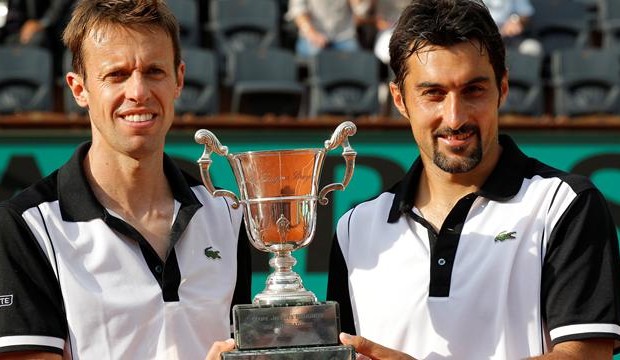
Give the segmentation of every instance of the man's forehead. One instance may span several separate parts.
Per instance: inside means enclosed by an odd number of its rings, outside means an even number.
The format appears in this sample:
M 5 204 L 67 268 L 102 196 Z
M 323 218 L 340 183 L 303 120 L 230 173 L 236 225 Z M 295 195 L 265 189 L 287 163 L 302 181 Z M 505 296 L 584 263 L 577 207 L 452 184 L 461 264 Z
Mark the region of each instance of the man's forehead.
M 465 41 L 446 46 L 433 44 L 428 44 L 416 50 L 407 60 L 404 81 L 409 86 L 418 86 L 427 87 L 431 84 L 440 85 L 438 84 L 460 86 L 472 83 L 472 81 L 479 82 L 482 78 L 486 81 L 494 81 L 495 75 L 493 67 L 487 51 L 477 43 Z
M 85 38 L 85 42 L 91 41 L 92 44 L 96 46 L 103 46 L 117 40 L 129 37 L 138 37 L 145 34 L 148 38 L 152 37 L 156 38 L 158 42 L 161 42 L 162 36 L 170 39 L 167 33 L 161 28 L 153 26 L 141 25 L 137 26 L 114 24 L 100 24 L 92 28 L 87 34 Z
M 474 50 L 473 52 L 467 51 L 468 54 L 473 53 L 478 53 L 479 56 L 484 57 L 488 57 L 488 53 L 480 41 L 476 40 L 463 40 L 465 41 L 447 45 L 441 45 L 429 43 L 422 44 L 412 54 L 410 58 L 416 58 L 421 64 L 427 64 L 429 56 L 430 56 L 439 51 L 458 52 L 456 51 L 463 52 L 462 50 Z M 467 46 L 471 46 L 471 48 L 466 48 Z
M 88 33 L 82 46 L 85 73 L 94 71 L 98 73 L 107 69 L 123 65 L 138 66 L 149 66 L 154 65 L 163 66 L 172 65 L 174 61 L 172 41 L 165 31 L 157 27 L 135 26 L 129 27 L 115 25 L 96 27 Z

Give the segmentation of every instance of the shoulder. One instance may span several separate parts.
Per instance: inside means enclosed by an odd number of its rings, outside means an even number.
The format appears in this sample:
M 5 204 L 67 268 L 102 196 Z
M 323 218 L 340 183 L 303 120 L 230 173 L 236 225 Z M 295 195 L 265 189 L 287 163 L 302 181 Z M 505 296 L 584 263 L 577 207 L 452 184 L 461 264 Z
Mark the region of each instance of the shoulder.
M 19 214 L 42 203 L 54 201 L 58 200 L 57 177 L 57 170 L 48 176 L 36 182 L 27 188 L 19 192 L 12 197 L 0 203 L 0 208 L 3 213 L 10 210 Z
M 564 171 L 532 158 L 530 161 L 530 165 L 527 177 L 529 178 L 533 178 L 537 177 L 541 179 L 558 179 L 568 186 L 571 190 L 577 194 L 596 189 L 595 186 L 589 178 L 583 175 Z
M 337 225 L 338 238 L 346 238 L 352 229 L 357 228 L 362 228 L 369 229 L 374 224 L 387 224 L 394 199 L 394 194 L 388 191 L 386 191 L 371 199 L 361 202 L 350 209 L 343 215 L 340 218 Z

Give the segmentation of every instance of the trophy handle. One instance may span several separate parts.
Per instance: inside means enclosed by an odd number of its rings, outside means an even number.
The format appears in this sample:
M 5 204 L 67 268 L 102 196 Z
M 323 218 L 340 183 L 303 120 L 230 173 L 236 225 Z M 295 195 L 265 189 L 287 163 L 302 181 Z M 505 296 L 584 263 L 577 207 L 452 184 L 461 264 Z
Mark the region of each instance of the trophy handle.
M 212 152 L 225 157 L 228 153 L 228 148 L 222 145 L 215 135 L 207 129 L 201 129 L 196 132 L 194 137 L 196 142 L 199 144 L 204 144 L 205 148 L 203 154 L 197 161 L 200 168 L 200 173 L 203 183 L 209 192 L 211 194 L 215 197 L 221 196 L 230 198 L 233 202 L 231 206 L 233 209 L 237 209 L 240 203 L 238 197 L 233 192 L 226 190 L 215 189 L 210 174 L 209 169 L 212 162 L 210 156 Z
M 346 167 L 344 177 L 342 183 L 334 183 L 327 185 L 320 190 L 318 198 L 321 205 L 326 205 L 329 201 L 326 197 L 327 193 L 337 190 L 344 190 L 352 178 L 357 152 L 349 145 L 348 137 L 354 135 L 357 129 L 355 124 L 350 121 L 345 121 L 338 126 L 332 135 L 330 139 L 325 141 L 324 147 L 328 151 L 333 150 L 342 144 L 343 150 L 342 155 L 346 163 Z

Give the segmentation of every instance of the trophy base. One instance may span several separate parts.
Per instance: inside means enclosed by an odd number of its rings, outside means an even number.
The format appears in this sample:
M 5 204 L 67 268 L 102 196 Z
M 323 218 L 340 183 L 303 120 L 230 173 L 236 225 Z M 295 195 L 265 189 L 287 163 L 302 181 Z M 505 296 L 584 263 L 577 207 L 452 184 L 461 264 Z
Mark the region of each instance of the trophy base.
M 234 336 L 237 349 L 242 350 L 252 350 L 271 349 L 291 347 L 334 346 L 339 344 L 339 308 L 337 302 L 330 301 L 307 305 L 285 306 L 258 306 L 249 304 L 233 306 L 233 313 Z
M 226 360 L 279 360 L 355 360 L 355 352 L 353 347 L 349 346 L 340 345 L 338 346 L 300 347 L 296 347 L 280 349 L 244 350 L 236 350 L 222 354 L 221 359 Z

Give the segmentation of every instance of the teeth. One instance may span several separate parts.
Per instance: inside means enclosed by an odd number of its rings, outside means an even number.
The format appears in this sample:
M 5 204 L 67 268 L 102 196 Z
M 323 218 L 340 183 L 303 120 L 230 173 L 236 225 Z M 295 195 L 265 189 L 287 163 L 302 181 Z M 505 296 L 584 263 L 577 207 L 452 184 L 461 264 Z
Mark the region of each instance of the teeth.
M 142 122 L 151 120 L 153 118 L 153 114 L 131 114 L 133 115 L 128 115 L 124 117 L 125 120 L 131 122 Z
M 449 135 L 447 138 L 450 140 L 463 140 L 469 137 L 469 134 L 457 134 L 455 135 Z

